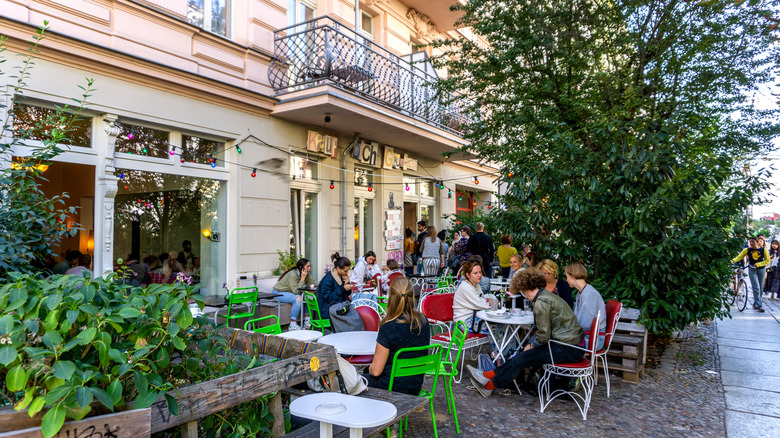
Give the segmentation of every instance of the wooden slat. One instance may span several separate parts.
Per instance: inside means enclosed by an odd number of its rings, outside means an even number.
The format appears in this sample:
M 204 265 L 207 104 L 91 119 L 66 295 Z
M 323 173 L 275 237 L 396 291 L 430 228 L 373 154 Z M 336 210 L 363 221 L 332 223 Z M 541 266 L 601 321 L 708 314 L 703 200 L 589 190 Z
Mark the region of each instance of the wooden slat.
M 625 335 L 621 334 L 615 334 L 612 341 L 612 345 L 620 345 L 624 344 L 633 345 L 638 345 L 643 342 L 643 337 Z
M 234 348 L 242 350 L 248 349 L 249 354 L 260 353 L 264 342 L 266 346 L 266 354 L 276 355 L 284 344 L 282 360 L 266 364 L 260 367 L 179 389 L 177 394 L 171 391 L 170 395 L 178 398 L 179 416 L 172 416 L 169 412 L 164 397 L 160 396 L 152 406 L 151 431 L 155 433 L 178 425 L 183 424 L 261 397 L 282 389 L 339 369 L 334 348 L 323 344 L 311 344 L 307 353 L 299 355 L 304 343 L 300 341 L 238 330 L 236 334 Z M 315 371 L 311 369 L 311 360 L 316 357 L 320 367 Z M 230 340 L 233 336 L 233 328 L 223 334 Z
M 139 438 L 151 436 L 150 428 L 151 408 L 146 408 L 93 417 L 78 421 L 65 422 L 57 437 L 104 437 L 108 436 L 118 438 Z M 43 438 L 40 427 L 23 429 L 0 433 L 0 438 Z
M 632 308 L 623 308 L 620 316 L 620 320 L 629 320 L 634 321 L 638 320 L 640 315 L 640 311 L 638 309 Z
M 626 331 L 634 333 L 646 333 L 646 329 L 644 325 L 638 324 L 636 323 L 618 322 L 616 326 L 617 331 Z

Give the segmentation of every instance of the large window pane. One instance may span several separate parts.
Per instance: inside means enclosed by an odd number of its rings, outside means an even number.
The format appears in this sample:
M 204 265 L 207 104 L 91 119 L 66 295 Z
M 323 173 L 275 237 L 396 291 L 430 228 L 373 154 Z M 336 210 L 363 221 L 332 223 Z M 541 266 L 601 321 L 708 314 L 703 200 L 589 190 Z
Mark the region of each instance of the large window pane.
M 183 135 L 182 138 L 183 149 L 181 158 L 188 162 L 213 165 L 211 167 L 224 167 L 224 143 L 189 135 Z
M 317 264 L 317 233 L 318 223 L 317 194 L 295 189 L 292 189 L 290 199 L 291 216 L 290 233 L 290 251 L 300 257 L 308 258 L 312 265 L 312 272 L 316 272 Z
M 172 252 L 176 258 L 183 249 L 183 241 L 191 241 L 194 258 L 186 258 L 181 265 L 187 275 L 193 276 L 193 281 L 201 283 L 201 293 L 208 295 L 220 294 L 225 277 L 226 243 L 224 237 L 226 203 L 224 184 L 213 180 L 176 175 L 169 175 L 135 170 L 117 169 L 117 174 L 122 176 L 119 193 L 116 197 L 114 223 L 114 255 L 118 258 L 126 258 L 130 255 L 138 256 L 141 261 L 150 256 L 165 258 Z
M 294 156 L 290 158 L 290 175 L 293 180 L 299 179 L 302 180 L 310 180 L 317 177 L 317 173 L 316 162 L 302 157 Z
M 170 132 L 126 123 L 115 122 L 115 124 L 120 130 L 115 146 L 115 153 L 121 153 L 139 155 L 157 158 L 169 158 L 171 145 L 169 144 Z
M 363 201 L 363 225 L 362 229 L 363 239 L 363 246 L 366 251 L 370 250 L 374 250 L 373 243 L 373 200 L 364 198 Z
M 201 28 L 224 36 L 228 36 L 228 31 L 230 11 L 231 4 L 229 0 L 188 0 L 188 11 L 187 18 L 190 23 Z
M 14 113 L 13 124 L 14 136 L 32 140 L 43 141 L 51 139 L 50 132 L 55 129 L 63 127 L 73 116 L 67 113 L 57 114 L 57 110 L 49 108 L 19 103 L 15 103 L 13 109 Z M 65 145 L 81 147 L 91 147 L 91 118 L 83 116 L 77 116 L 70 124 L 70 130 L 66 133 L 66 137 L 58 143 Z

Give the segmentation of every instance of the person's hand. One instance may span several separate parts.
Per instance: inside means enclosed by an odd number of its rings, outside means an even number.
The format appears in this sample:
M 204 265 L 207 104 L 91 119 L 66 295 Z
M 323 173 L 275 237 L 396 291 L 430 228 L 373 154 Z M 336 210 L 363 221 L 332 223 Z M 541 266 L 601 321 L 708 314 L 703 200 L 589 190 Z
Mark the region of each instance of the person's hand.
M 344 290 L 351 291 L 353 287 L 353 285 L 348 283 L 347 283 L 348 284 L 345 284 L 344 288 L 346 289 Z
M 533 348 L 533 345 L 532 344 L 528 344 L 524 347 L 523 351 L 527 351 Z
M 440 268 L 444 268 L 445 264 L 444 265 L 444 261 L 441 261 L 440 266 Z
M 391 270 L 386 266 L 384 266 L 380 269 L 383 271 L 387 271 Z
M 300 279 L 303 280 L 305 279 L 308 273 L 309 272 L 305 269 L 304 268 L 301 272 Z

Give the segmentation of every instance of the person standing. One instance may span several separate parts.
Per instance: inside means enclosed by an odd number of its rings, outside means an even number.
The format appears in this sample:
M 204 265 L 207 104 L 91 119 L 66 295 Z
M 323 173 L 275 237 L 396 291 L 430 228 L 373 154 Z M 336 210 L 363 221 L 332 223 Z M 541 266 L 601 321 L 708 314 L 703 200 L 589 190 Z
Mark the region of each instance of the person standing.
M 443 251 L 444 256 L 443 257 L 444 267 L 446 267 L 448 263 L 448 258 L 450 245 L 446 243 L 446 230 L 442 230 L 438 232 L 437 236 L 441 242 L 442 243 Z
M 472 254 L 470 254 L 467 248 L 469 239 L 471 235 L 471 231 L 468 226 L 464 226 L 461 228 L 460 239 L 453 243 L 453 251 L 454 255 L 459 259 L 459 265 L 461 266 L 467 261 L 468 261 Z
M 422 248 L 421 248 L 423 240 L 427 237 L 427 225 L 426 221 L 418 221 L 417 224 L 418 234 L 415 246 L 415 260 L 418 265 L 418 273 L 422 275 L 423 267 L 421 263 Z
M 489 278 L 492 278 L 492 263 L 494 259 L 494 245 L 491 237 L 484 232 L 484 224 L 480 222 L 475 224 L 475 234 L 469 238 L 467 245 L 467 251 L 473 255 L 478 255 L 481 257 L 484 264 L 484 275 Z
M 753 293 L 754 301 L 753 307 L 759 312 L 763 314 L 764 310 L 762 304 L 763 284 L 766 272 L 766 266 L 770 264 L 771 260 L 768 250 L 764 247 L 760 247 L 756 237 L 751 237 L 748 242 L 749 247 L 742 250 L 737 257 L 732 260 L 732 263 L 736 263 L 742 260 L 746 255 L 748 259 L 749 277 Z
M 423 241 L 421 245 L 421 252 L 423 263 L 423 267 L 422 274 L 426 276 L 437 276 L 439 269 L 444 267 L 444 249 L 441 241 L 437 236 L 435 227 L 431 226 L 427 230 L 429 234 Z
M 498 258 L 502 277 L 508 278 L 510 273 L 511 267 L 510 261 L 512 257 L 518 254 L 518 250 L 511 245 L 512 241 L 511 236 L 507 235 L 503 235 L 500 239 L 501 246 L 495 251 Z
M 412 230 L 410 228 L 406 228 L 405 232 L 404 249 L 404 259 L 403 264 L 406 277 L 410 276 L 414 274 L 414 266 L 415 264 L 414 259 L 415 247 L 415 243 Z

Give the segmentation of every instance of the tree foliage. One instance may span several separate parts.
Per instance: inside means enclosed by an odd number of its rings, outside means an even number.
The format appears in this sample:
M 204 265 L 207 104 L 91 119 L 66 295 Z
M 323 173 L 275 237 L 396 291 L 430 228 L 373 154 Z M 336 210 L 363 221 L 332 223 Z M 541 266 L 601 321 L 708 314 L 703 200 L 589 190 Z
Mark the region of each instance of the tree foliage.
M 477 102 L 466 110 L 478 121 L 466 127 L 469 144 L 463 148 L 503 167 L 500 183 L 507 185 L 502 199 L 509 209 L 494 209 L 501 227 L 544 254 L 555 256 L 562 265 L 579 259 L 589 265 L 592 281 L 604 296 L 641 309 L 648 327 L 655 332 L 676 329 L 701 319 L 725 316 L 723 292 L 730 261 L 742 242 L 733 233 L 735 220 L 767 185 L 768 169 L 746 171 L 746 163 L 767 150 L 778 131 L 777 112 L 755 108 L 753 97 L 760 84 L 770 82 L 778 54 L 761 1 L 741 6 L 724 1 L 698 3 L 673 0 L 587 0 L 517 1 L 473 0 L 464 5 L 463 25 L 473 29 L 475 38 L 434 43 L 445 54 L 437 60 L 450 74 L 440 85 L 444 90 L 465 92 Z

